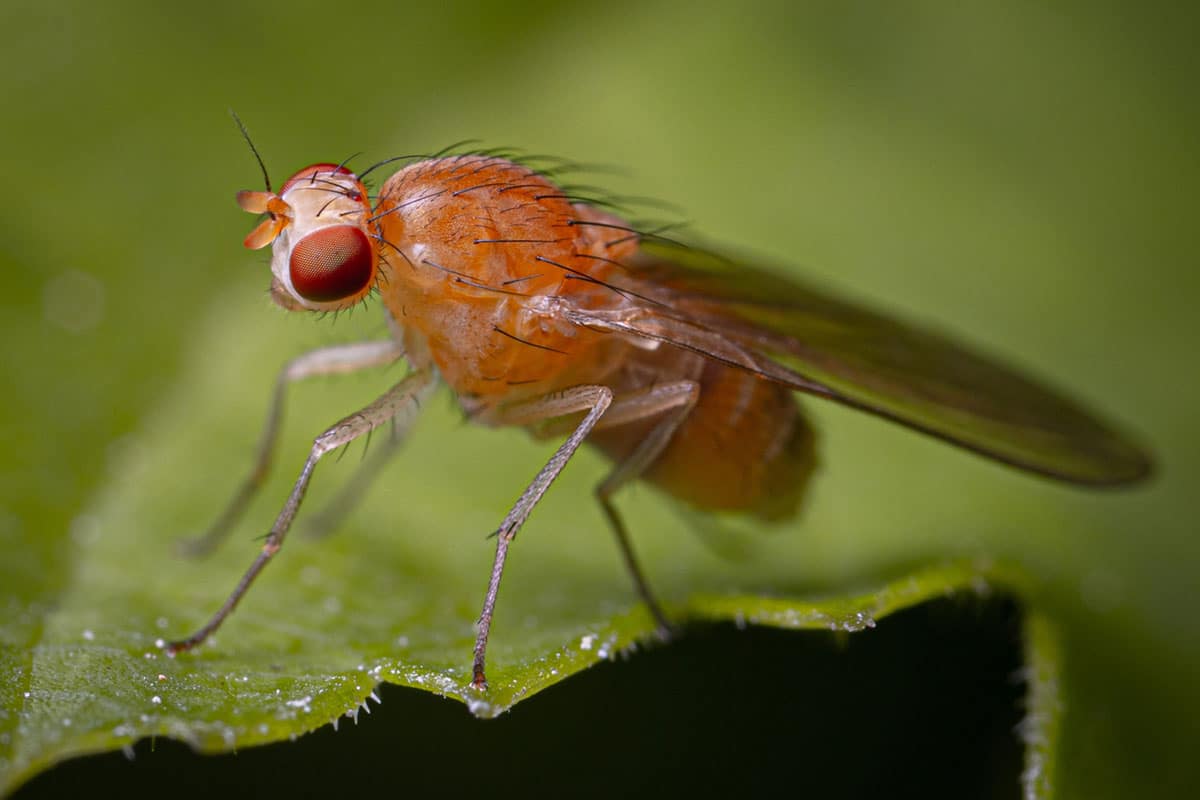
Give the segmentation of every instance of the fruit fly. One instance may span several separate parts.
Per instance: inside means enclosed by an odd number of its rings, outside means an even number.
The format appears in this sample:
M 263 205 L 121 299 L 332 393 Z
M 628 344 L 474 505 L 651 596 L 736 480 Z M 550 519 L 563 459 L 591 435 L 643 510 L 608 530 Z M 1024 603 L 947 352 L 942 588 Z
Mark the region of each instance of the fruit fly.
M 370 197 L 361 176 L 340 164 L 318 163 L 299 170 L 273 192 L 264 166 L 265 191 L 243 191 L 236 196 L 242 209 L 265 217 L 244 241 L 248 248 L 272 247 L 271 298 L 287 310 L 318 312 L 345 310 L 377 292 L 392 332 L 388 340 L 323 348 L 295 358 L 281 371 L 256 469 L 205 539 L 210 544 L 227 532 L 265 474 L 277 434 L 280 404 L 287 384 L 306 376 L 348 372 L 406 360 L 411 371 L 371 404 L 336 423 L 316 438 L 306 462 L 256 559 L 213 619 L 189 638 L 169 644 L 172 654 L 197 646 L 217 629 L 285 540 L 321 456 L 391 421 L 402 425 L 439 380 L 449 386 L 470 421 L 489 426 L 516 426 L 563 441 L 495 530 L 495 557 L 477 627 L 472 683 L 484 689 L 486 646 L 509 546 L 545 492 L 584 441 L 601 450 L 614 464 L 595 492 L 638 593 L 665 634 L 670 627 L 640 568 L 612 495 L 632 480 L 643 480 L 700 511 L 733 511 L 772 521 L 795 514 L 815 465 L 814 433 L 797 404 L 797 391 L 856 408 L 1027 471 L 1076 484 L 1103 486 L 1135 482 L 1151 470 L 1145 453 L 1072 401 L 941 336 L 742 264 L 638 230 L 600 205 L 577 198 L 533 167 L 486 151 L 410 158 Z

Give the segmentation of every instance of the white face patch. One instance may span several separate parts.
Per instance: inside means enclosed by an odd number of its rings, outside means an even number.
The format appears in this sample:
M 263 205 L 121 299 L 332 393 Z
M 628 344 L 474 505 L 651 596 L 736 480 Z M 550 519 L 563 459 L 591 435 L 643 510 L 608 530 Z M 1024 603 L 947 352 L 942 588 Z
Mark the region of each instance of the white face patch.
M 291 225 L 283 229 L 272 245 L 272 253 L 271 268 L 277 282 L 287 293 L 294 302 L 304 308 L 312 308 L 310 304 L 295 291 L 291 278 L 290 267 L 290 261 L 293 248 L 293 231 Z

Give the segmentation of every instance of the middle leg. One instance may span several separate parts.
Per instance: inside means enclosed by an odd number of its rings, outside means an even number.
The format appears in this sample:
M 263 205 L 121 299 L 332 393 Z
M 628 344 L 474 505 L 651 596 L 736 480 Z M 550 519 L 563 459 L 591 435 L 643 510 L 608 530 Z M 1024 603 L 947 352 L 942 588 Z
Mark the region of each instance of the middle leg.
M 486 688 L 485 665 L 486 647 L 500 582 L 510 543 L 534 507 L 591 430 L 624 424 L 668 412 L 664 418 L 627 458 L 621 462 L 597 489 L 597 495 L 617 538 L 622 557 L 633 578 L 636 589 L 653 614 L 663 636 L 667 635 L 669 624 L 649 589 L 632 549 L 624 526 L 609 497 L 617 488 L 640 474 L 661 452 L 698 399 L 700 386 L 692 381 L 679 381 L 624 395 L 614 402 L 611 390 L 602 386 L 581 386 L 498 410 L 491 410 L 479 418 L 491 424 L 528 426 L 586 411 L 585 417 L 573 427 L 572 432 L 522 494 L 497 531 L 497 548 L 484 605 L 478 624 L 472 684 L 479 689 Z

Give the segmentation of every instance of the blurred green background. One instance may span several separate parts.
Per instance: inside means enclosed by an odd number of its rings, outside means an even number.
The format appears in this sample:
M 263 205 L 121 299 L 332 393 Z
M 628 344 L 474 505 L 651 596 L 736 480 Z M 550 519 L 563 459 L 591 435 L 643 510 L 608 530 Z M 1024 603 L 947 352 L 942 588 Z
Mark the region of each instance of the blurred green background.
M 954 331 L 1064 386 L 1127 425 L 1154 449 L 1162 469 L 1149 487 L 1105 496 L 1046 487 L 836 410 L 816 411 L 828 430 L 814 519 L 836 535 L 816 539 L 817 555 L 849 575 L 874 559 L 984 553 L 1022 562 L 1045 583 L 1045 599 L 1065 625 L 1063 796 L 1120 796 L 1195 784 L 1200 737 L 1200 627 L 1195 585 L 1200 558 L 1193 503 L 1200 464 L 1195 186 L 1200 185 L 1194 19 L 1170 6 L 1115 3 L 753 3 L 706 7 L 688 3 L 131 3 L 29 3 L 8 1 L 0 12 L 7 43 L 0 55 L 0 140 L 6 153 L 0 219 L 4 392 L 0 397 L 0 552 L 8 575 L 36 574 L 47 605 L 71 580 L 73 554 L 67 530 L 111 474 L 114 452 L 163 401 L 189 363 L 226 357 L 198 340 L 231 301 L 277 325 L 265 299 L 266 270 L 239 245 L 253 220 L 233 205 L 234 190 L 259 187 L 259 173 L 226 112 L 238 110 L 277 180 L 313 161 L 428 151 L 468 137 L 627 168 L 628 175 L 596 178 L 615 189 L 680 203 L 695 231 L 854 295 Z M 583 721 L 607 711 L 612 696 L 644 683 L 656 654 L 604 669 L 616 686 L 586 675 L 551 691 Z M 263 366 L 260 382 L 222 389 L 212 403 L 260 407 L 269 375 L 288 354 L 328 341 L 326 328 L 295 319 L 296 346 Z M 751 646 L 733 667 L 711 653 L 737 646 L 715 635 L 709 653 L 693 644 L 689 662 L 755 671 L 792 644 Z M 877 681 L 918 647 L 938 647 L 919 616 L 912 633 L 871 658 Z M 384 714 L 436 720 L 466 712 L 393 691 Z M 757 766 L 795 772 L 793 785 L 829 778 L 797 752 L 794 763 Z M 198 467 L 178 480 L 183 494 L 229 478 Z M 718 739 L 728 712 L 717 690 L 701 720 Z M 577 747 L 594 752 L 631 718 L 600 727 Z M 177 780 L 206 767 L 168 748 Z M 1006 643 L 1013 660 L 1012 626 L 1004 621 L 980 625 Z M 1015 703 L 1002 678 L 979 691 L 997 692 L 1001 709 Z M 860 506 L 876 509 L 872 536 L 858 530 Z M 105 763 L 109 780 L 124 781 L 138 768 Z M 832 651 L 824 640 L 794 653 L 818 660 Z M 775 719 L 769 735 L 785 743 L 791 725 Z M 530 722 L 530 744 L 557 735 Z M 663 709 L 662 739 L 677 738 Z M 861 752 L 863 772 L 882 756 Z M 921 727 L 920 710 L 901 723 Z M 249 757 L 219 769 L 249 768 Z M 833 727 L 824 746 L 840 747 Z

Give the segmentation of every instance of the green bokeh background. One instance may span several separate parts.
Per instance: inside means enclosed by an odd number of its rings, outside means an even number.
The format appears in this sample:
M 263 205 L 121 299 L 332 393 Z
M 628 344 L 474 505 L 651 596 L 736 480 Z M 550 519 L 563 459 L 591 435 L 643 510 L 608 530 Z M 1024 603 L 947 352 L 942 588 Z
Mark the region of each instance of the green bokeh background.
M 691 3 L 288 4 L 6 3 L 0 11 L 6 42 L 0 60 L 4 192 L 0 197 L 1 349 L 6 391 L 0 400 L 0 574 L 33 576 L 50 604 L 72 576 L 71 523 L 113 476 L 114 455 L 199 360 L 228 358 L 202 341 L 231 303 L 261 310 L 265 325 L 287 324 L 296 343 L 263 366 L 260 383 L 214 387 L 211 403 L 259 409 L 271 371 L 290 353 L 338 339 L 324 327 L 267 310 L 262 260 L 239 249 L 252 220 L 232 204 L 233 190 L 258 187 L 258 172 L 225 112 L 232 106 L 245 118 L 276 179 L 312 161 L 432 150 L 467 137 L 628 168 L 629 176 L 600 176 L 613 189 L 678 202 L 704 237 L 786 264 L 847 293 L 955 331 L 1072 390 L 1128 425 L 1154 449 L 1162 469 L 1152 485 L 1107 497 L 1044 486 L 838 410 L 820 409 L 826 467 L 814 493 L 813 556 L 827 582 L 900 558 L 984 553 L 1029 566 L 1064 619 L 1066 667 L 1063 796 L 1120 796 L 1195 784 L 1200 710 L 1200 642 L 1195 583 L 1200 559 L 1193 500 L 1200 464 L 1197 429 L 1196 186 L 1200 184 L 1193 19 L 1163 4 L 748 3 L 702 9 Z M 179 492 L 220 495 L 230 478 L 199 465 L 178 477 Z M 558 686 L 586 717 L 605 705 L 603 685 Z M 477 459 L 481 446 L 465 430 L 443 447 Z M 300 439 L 341 408 L 305 420 Z M 925 509 L 917 526 L 905 524 L 910 506 Z M 467 716 L 447 703 L 434 714 Z

